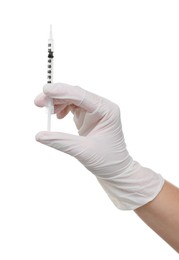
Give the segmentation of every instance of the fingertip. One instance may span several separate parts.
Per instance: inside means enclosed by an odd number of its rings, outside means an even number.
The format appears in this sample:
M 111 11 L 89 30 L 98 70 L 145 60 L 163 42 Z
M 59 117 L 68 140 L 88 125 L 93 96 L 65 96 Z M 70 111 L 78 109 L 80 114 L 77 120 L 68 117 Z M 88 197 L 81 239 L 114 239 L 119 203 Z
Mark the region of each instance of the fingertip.
M 37 96 L 36 97 L 34 100 L 34 104 L 39 107 L 40 106 L 41 106 L 39 101 L 40 101 L 42 97 L 42 93 Z
M 36 97 L 34 100 L 34 104 L 39 107 L 39 101 L 41 94 L 40 94 L 37 96 Z
M 63 119 L 66 115 L 67 117 L 67 115 L 70 111 L 70 107 L 68 106 L 66 106 L 63 110 L 59 111 L 56 115 L 58 119 Z
M 36 97 L 34 100 L 34 103 L 37 107 L 38 105 L 37 104 Z
M 43 107 L 47 105 L 48 103 L 49 98 L 43 93 L 39 94 L 36 98 L 35 97 L 34 104 L 39 107 Z
M 63 117 L 62 118 L 61 113 L 57 113 L 56 115 L 57 119 L 62 119 Z
M 42 131 L 38 133 L 37 133 L 35 137 L 36 141 L 41 142 L 47 138 L 48 137 L 48 133 L 50 132 L 47 131 Z

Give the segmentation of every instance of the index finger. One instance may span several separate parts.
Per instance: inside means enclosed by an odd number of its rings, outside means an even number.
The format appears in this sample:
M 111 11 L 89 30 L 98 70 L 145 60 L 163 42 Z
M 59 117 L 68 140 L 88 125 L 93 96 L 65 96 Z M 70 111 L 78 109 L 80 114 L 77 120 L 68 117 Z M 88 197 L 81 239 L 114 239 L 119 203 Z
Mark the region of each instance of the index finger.
M 64 103 L 69 104 L 67 105 L 73 104 L 84 109 L 89 112 L 92 112 L 96 110 L 99 105 L 101 98 L 101 97 L 97 95 L 87 91 L 80 87 L 62 83 L 56 83 L 52 84 L 46 84 L 43 89 L 45 95 L 49 97 L 54 99 L 54 101 L 59 102 L 57 101 Z
M 49 97 L 43 93 L 40 93 L 35 99 L 34 101 L 35 105 L 39 107 L 43 107 L 48 106 L 49 101 Z M 66 104 L 66 102 L 58 99 L 53 99 L 53 105 L 59 105 Z

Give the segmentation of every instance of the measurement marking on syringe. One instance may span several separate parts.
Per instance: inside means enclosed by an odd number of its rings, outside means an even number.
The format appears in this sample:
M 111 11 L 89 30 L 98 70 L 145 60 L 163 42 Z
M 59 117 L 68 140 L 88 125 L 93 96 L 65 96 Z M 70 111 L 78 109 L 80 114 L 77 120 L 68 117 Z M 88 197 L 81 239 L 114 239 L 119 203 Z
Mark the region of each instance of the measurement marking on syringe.
M 48 60 L 47 65 L 47 83 L 49 84 L 53 83 L 53 62 L 54 54 L 53 56 L 54 47 L 52 33 L 52 26 L 50 26 L 50 33 L 48 41 L 48 57 L 47 62 Z M 51 125 L 51 114 L 53 110 L 53 101 L 50 97 L 48 104 L 48 114 L 47 127 L 47 131 L 50 131 Z

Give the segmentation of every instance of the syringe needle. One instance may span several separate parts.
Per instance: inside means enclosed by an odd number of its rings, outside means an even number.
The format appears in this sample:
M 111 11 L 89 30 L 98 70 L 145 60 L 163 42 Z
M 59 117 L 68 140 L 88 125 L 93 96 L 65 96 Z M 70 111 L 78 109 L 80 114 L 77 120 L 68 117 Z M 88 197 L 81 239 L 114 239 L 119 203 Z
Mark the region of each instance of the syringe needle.
M 54 45 L 52 33 L 52 25 L 50 25 L 50 32 L 48 42 L 48 62 L 47 69 L 48 67 L 47 74 L 47 83 L 49 84 L 53 83 L 53 60 L 54 56 L 53 55 L 54 49 Z M 52 114 L 54 109 L 53 104 L 53 100 L 50 98 L 49 100 L 47 109 L 48 109 L 47 127 L 47 131 L 50 131 L 51 127 L 51 114 Z
M 52 32 L 52 24 L 50 24 L 50 34 L 49 39 L 53 39 Z

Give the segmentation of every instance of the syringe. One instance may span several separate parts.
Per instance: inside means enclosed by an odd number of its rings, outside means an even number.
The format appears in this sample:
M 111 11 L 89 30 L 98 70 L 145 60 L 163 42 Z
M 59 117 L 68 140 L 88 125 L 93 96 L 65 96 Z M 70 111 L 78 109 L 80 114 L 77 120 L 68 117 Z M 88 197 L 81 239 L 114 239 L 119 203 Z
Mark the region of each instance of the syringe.
M 54 55 L 53 57 L 54 47 L 54 43 L 52 33 L 52 25 L 50 25 L 50 32 L 48 42 L 48 55 L 47 72 L 47 83 L 53 83 L 53 61 Z M 53 100 L 50 98 L 48 102 L 47 112 L 48 116 L 47 121 L 47 131 L 50 131 L 51 127 L 51 115 L 54 111 Z

